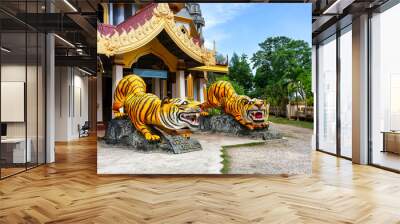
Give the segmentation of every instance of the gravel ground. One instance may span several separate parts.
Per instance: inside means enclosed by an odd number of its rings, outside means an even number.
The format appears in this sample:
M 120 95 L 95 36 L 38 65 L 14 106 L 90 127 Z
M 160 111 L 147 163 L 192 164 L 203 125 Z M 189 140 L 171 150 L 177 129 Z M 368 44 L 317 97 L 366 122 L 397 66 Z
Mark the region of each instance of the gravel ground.
M 222 167 L 221 149 L 223 145 L 227 145 L 242 144 L 254 142 L 259 142 L 259 140 L 253 140 L 216 134 L 211 135 L 198 133 L 191 136 L 200 141 L 204 150 L 176 155 L 164 153 L 144 153 L 120 147 L 111 147 L 98 143 L 98 174 L 219 174 Z M 227 151 L 230 158 L 230 174 L 311 174 L 311 142 L 312 130 L 288 125 L 271 124 L 285 136 L 285 140 L 274 140 L 270 141 L 265 144 L 245 147 L 228 148 Z M 99 136 L 103 136 L 105 132 L 98 132 Z
M 251 146 L 247 147 L 237 147 L 227 149 L 227 152 L 230 157 L 230 166 L 229 173 L 234 174 L 286 174 L 290 175 L 295 174 L 311 174 L 311 144 L 312 130 L 288 125 L 276 124 L 271 124 L 276 128 L 284 135 L 285 141 L 277 140 L 268 142 L 264 145 Z

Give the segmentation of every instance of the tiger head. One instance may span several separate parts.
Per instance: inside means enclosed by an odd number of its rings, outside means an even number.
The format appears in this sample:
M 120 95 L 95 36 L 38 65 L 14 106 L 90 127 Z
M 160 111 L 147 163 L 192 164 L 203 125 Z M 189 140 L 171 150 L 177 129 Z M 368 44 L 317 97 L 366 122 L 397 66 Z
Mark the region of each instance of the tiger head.
M 246 96 L 241 96 L 240 103 L 240 110 L 242 118 L 244 119 L 246 123 L 250 124 L 253 128 L 260 128 L 265 127 L 266 119 L 268 119 L 268 113 L 269 105 L 267 105 L 265 101 L 260 99 L 254 98 L 252 99 Z
M 195 129 L 199 127 L 200 107 L 200 102 L 191 100 L 176 98 L 168 99 L 170 98 L 166 98 L 162 100 L 161 107 L 162 112 L 160 116 L 162 122 L 166 128 L 171 129 L 177 129 L 188 128 Z

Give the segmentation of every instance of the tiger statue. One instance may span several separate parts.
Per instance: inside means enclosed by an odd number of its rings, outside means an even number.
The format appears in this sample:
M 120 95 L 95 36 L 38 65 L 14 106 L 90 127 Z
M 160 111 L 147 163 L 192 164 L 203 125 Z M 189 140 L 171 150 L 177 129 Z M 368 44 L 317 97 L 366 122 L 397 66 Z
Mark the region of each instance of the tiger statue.
M 208 115 L 207 108 L 213 108 L 217 107 L 223 109 L 224 113 L 228 114 L 234 117 L 234 119 L 247 128 L 251 130 L 255 129 L 259 129 L 264 128 L 269 126 L 269 122 L 267 122 L 269 111 L 269 105 L 267 105 L 265 101 L 258 99 L 251 99 L 250 97 L 243 95 L 238 95 L 229 81 L 218 81 L 210 85 L 205 96 L 206 100 L 201 106 L 202 111 L 201 114 L 203 117 Z
M 142 133 L 146 140 L 151 141 L 160 141 L 160 136 L 153 133 L 152 132 L 148 125 L 154 125 L 159 128 L 170 133 L 179 129 L 190 128 L 198 128 L 199 124 L 200 110 L 200 103 L 196 101 L 191 101 L 184 99 L 174 98 L 172 99 L 166 98 L 162 100 L 157 96 L 150 93 L 146 93 L 146 85 L 143 79 L 136 75 L 132 74 L 124 77 L 119 81 L 114 94 L 113 110 L 115 117 L 119 117 L 128 115 L 132 123 L 137 130 Z M 183 136 L 187 137 L 190 135 L 186 132 Z

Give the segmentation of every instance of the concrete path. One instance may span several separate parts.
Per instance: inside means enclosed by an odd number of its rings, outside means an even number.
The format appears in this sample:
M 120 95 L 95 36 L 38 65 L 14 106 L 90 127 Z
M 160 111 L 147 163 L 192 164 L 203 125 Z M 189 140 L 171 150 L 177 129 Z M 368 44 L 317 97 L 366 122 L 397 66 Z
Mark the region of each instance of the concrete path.
M 219 134 L 207 134 L 197 133 L 192 135 L 192 137 L 198 139 L 204 150 L 180 154 L 154 153 L 145 153 L 121 147 L 110 148 L 98 142 L 97 165 L 98 174 L 219 174 L 222 167 L 221 150 L 223 145 L 227 145 L 242 144 L 254 142 L 260 142 L 260 140 L 255 140 L 228 136 L 224 136 Z

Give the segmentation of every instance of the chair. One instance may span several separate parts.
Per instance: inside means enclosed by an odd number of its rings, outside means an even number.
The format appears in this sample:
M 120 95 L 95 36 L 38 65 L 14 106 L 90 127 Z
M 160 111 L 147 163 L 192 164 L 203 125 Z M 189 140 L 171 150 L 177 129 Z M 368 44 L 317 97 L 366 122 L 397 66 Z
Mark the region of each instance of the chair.
M 89 135 L 89 130 L 90 128 L 89 121 L 85 121 L 85 122 L 82 126 L 82 128 L 78 123 L 78 126 L 79 138 L 84 137 L 90 136 Z

